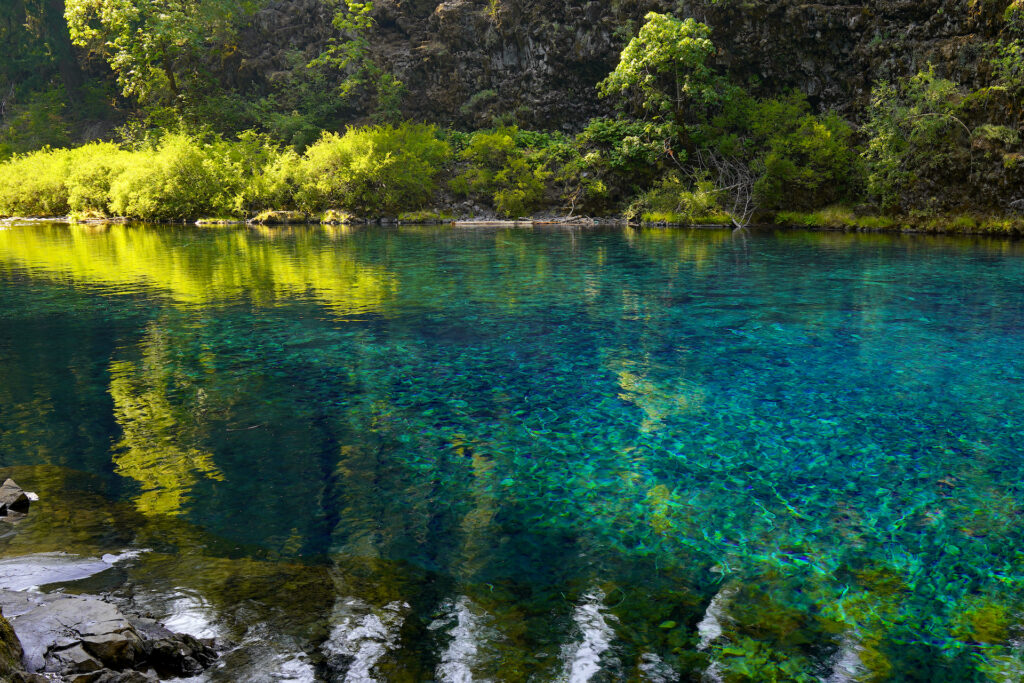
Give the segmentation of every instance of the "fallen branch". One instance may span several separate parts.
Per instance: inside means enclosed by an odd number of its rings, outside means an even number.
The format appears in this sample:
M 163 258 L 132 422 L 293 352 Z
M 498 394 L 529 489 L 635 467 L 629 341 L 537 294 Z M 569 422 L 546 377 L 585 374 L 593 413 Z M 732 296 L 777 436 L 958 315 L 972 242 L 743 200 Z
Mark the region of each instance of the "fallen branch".
M 757 179 L 755 174 L 747 164 L 739 159 L 718 154 L 711 150 L 699 150 L 696 155 L 697 166 L 703 174 L 708 175 L 715 180 L 717 191 L 725 197 L 727 205 L 731 203 L 731 209 L 723 206 L 729 214 L 734 227 L 739 230 L 746 230 L 757 208 L 754 198 L 754 185 Z

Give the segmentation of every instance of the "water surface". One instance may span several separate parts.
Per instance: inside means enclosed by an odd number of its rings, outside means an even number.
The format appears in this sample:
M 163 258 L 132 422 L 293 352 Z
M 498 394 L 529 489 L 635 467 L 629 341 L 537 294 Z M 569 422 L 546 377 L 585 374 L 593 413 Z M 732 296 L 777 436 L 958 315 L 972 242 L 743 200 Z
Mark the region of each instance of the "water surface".
M 27 520 L 0 536 L 2 556 L 61 551 L 92 557 L 134 549 L 147 551 L 66 590 L 103 591 L 198 635 L 221 636 L 238 644 L 208 680 L 666 681 L 708 676 L 725 680 L 1001 680 L 1021 676 L 1024 503 L 1024 246 L 1014 242 L 831 234 L 608 229 L 305 228 L 261 230 L 131 226 L 14 225 L 0 231 L 0 467 L 44 498 Z

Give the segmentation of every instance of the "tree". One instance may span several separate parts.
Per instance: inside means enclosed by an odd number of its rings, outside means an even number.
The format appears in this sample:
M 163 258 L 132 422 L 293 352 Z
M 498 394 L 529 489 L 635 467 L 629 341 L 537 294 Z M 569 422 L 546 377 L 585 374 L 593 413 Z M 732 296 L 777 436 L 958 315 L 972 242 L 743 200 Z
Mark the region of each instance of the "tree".
M 959 116 L 964 97 L 956 83 L 938 77 L 930 66 L 929 71 L 923 71 L 894 85 L 884 82 L 875 86 L 868 109 L 868 119 L 863 128 L 869 140 L 863 155 L 868 165 L 868 189 L 884 210 L 897 210 L 909 208 L 948 193 L 946 188 L 958 185 L 968 186 L 972 171 L 972 131 Z
M 671 117 L 681 124 L 693 119 L 694 109 L 704 109 L 719 102 L 723 81 L 707 62 L 716 51 L 710 38 L 711 28 L 691 18 L 680 20 L 668 15 L 651 12 L 645 16 L 646 23 L 625 48 L 614 71 L 597 86 L 601 96 L 617 96 L 633 104 L 649 118 L 660 119 Z
M 181 110 L 192 93 L 206 92 L 212 80 L 204 67 L 205 60 L 229 50 L 238 18 L 252 11 L 255 5 L 253 0 L 238 2 L 231 0 L 150 0 L 143 2 L 132 0 L 67 0 L 65 14 L 72 42 L 104 56 L 116 74 L 125 95 L 137 97 L 140 103 L 152 106 L 169 105 Z
M 372 14 L 374 7 L 372 0 L 331 0 L 338 5 L 331 23 L 341 36 L 332 38 L 326 50 L 309 64 L 310 67 L 325 67 L 339 69 L 345 75 L 337 92 L 343 99 L 356 98 L 367 98 L 373 100 L 372 115 L 377 121 L 396 122 L 401 118 L 400 104 L 405 93 L 405 85 L 384 67 L 370 49 L 370 32 L 374 25 Z
M 13 90 L 37 89 L 43 87 L 56 70 L 60 77 L 69 101 L 78 103 L 83 77 L 70 42 L 64 18 L 64 3 L 60 0 L 11 0 L 0 4 L 0 42 L 6 46 L 0 57 L 0 86 L 4 91 L 0 97 L 13 95 Z

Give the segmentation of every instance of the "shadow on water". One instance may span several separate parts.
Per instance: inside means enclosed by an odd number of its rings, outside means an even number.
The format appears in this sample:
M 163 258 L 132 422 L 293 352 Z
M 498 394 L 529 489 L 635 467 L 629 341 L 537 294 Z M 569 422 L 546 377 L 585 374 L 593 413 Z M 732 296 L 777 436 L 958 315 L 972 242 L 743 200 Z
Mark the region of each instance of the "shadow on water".
M 235 642 L 212 680 L 674 680 L 707 676 L 724 680 L 986 679 L 1020 670 L 1021 489 L 1024 270 L 1020 243 L 871 235 L 610 229 L 461 230 L 445 228 L 214 230 L 180 227 L 31 225 L 0 231 L 0 466 L 44 499 L 34 514 L 0 537 L 4 559 L 64 551 L 83 558 L 144 549 L 88 578 L 61 584 L 63 590 L 105 592 L 182 630 Z

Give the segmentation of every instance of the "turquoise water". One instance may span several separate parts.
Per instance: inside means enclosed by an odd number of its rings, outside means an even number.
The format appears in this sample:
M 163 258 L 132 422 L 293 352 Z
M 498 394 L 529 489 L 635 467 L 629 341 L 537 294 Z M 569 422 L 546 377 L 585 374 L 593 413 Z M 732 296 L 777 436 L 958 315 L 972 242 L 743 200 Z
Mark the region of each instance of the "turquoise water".
M 13 225 L 0 231 L 0 465 L 55 501 L 49 523 L 45 502 L 6 553 L 56 548 L 86 553 L 128 548 L 148 549 L 105 587 L 174 618 L 202 613 L 204 627 L 242 642 L 273 641 L 278 664 L 301 680 L 679 680 L 709 674 L 724 680 L 1002 680 L 1021 676 L 1024 516 L 1024 245 L 1000 241 L 828 234 L 595 229 L 318 228 L 262 231 L 132 226 Z

